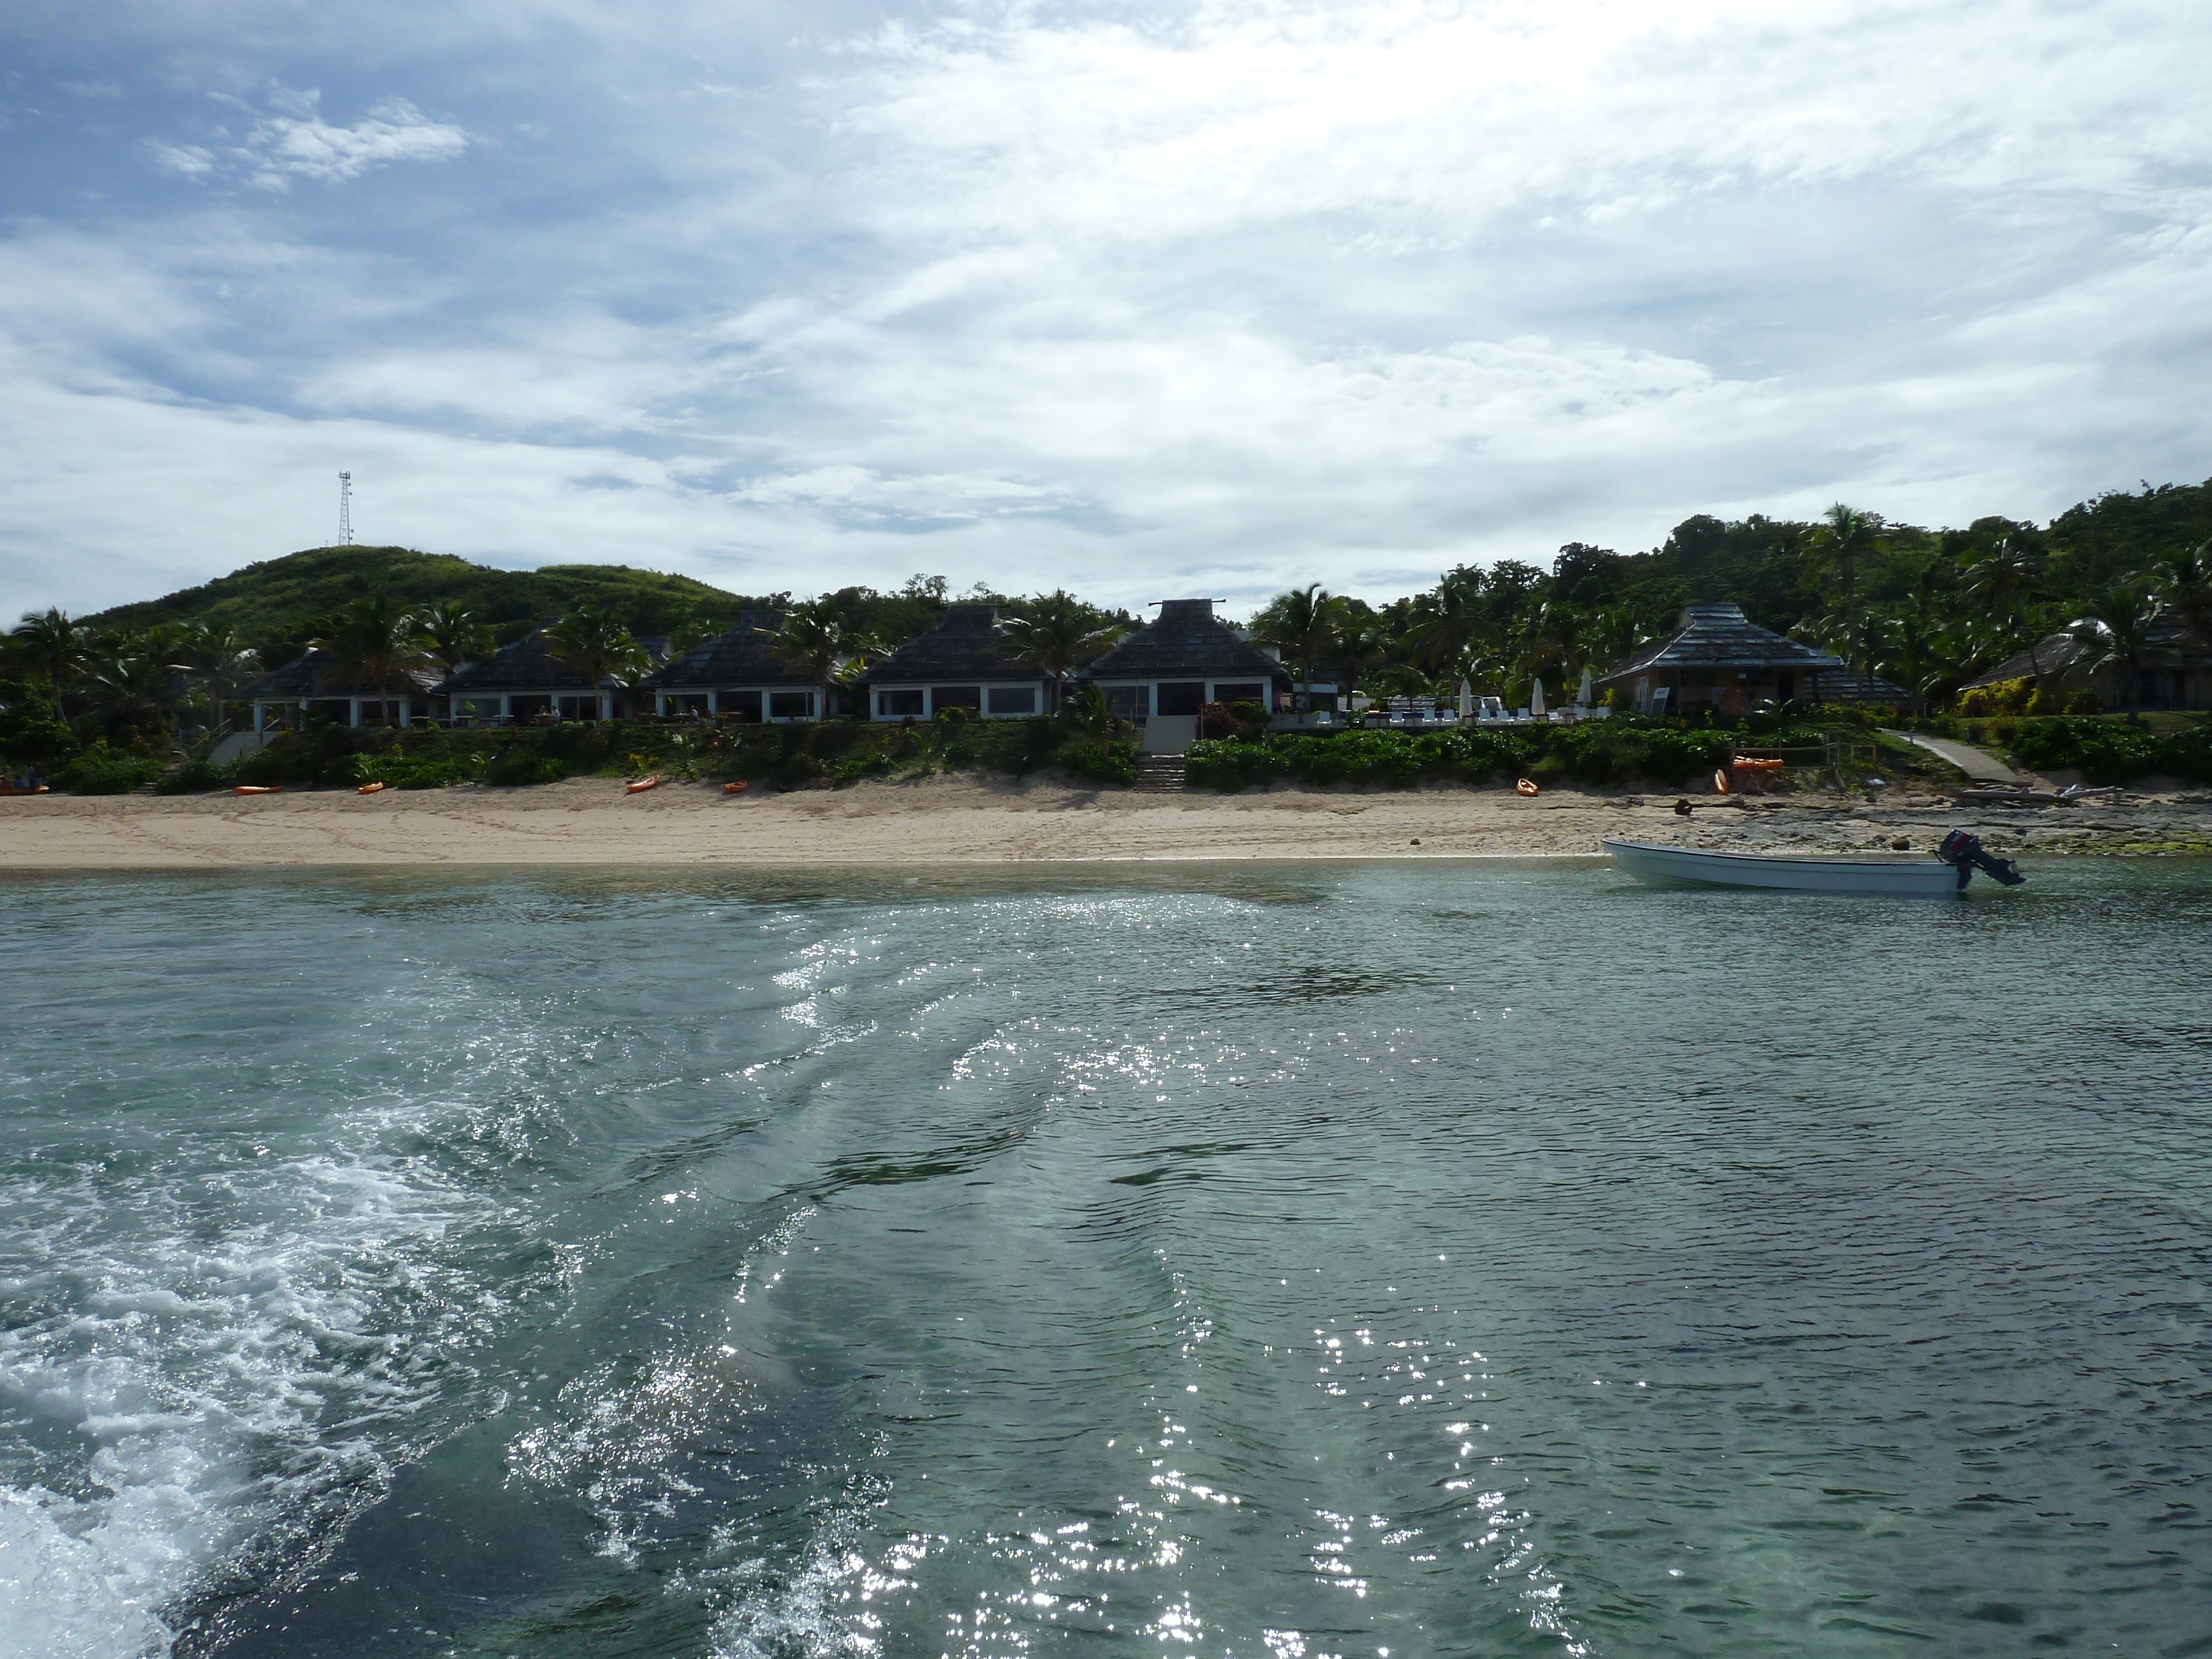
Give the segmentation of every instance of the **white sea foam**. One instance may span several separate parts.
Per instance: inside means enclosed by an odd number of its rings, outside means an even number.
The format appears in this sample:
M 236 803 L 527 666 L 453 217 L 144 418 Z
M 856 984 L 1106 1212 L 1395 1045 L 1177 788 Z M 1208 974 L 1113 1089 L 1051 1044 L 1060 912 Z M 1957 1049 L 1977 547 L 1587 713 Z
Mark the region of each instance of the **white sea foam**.
M 35 1316 L 0 1337 L 0 1410 L 25 1426 L 0 1502 L 0 1659 L 160 1653 L 169 1643 L 161 1612 L 204 1570 L 252 1533 L 382 1470 L 387 1446 L 364 1425 L 404 1414 L 439 1387 L 452 1367 L 441 1347 L 483 1309 L 483 1296 L 438 1261 L 435 1244 L 458 1224 L 481 1218 L 484 1203 L 416 1168 L 381 1169 L 352 1158 L 316 1154 L 227 1176 L 226 1213 L 216 1243 L 197 1247 L 172 1211 L 173 1196 L 143 1185 L 6 1194 L 33 1224 L 16 1238 L 11 1301 Z

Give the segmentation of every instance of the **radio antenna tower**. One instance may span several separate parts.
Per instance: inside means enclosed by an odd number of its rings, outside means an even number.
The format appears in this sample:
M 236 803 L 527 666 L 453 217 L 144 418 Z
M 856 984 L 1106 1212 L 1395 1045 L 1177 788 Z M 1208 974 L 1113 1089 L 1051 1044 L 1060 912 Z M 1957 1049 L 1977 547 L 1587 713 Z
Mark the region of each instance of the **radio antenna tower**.
M 354 535 L 350 518 L 351 473 L 348 471 L 342 471 L 338 475 L 341 485 L 339 507 L 339 537 L 337 545 L 350 546 L 354 544 Z

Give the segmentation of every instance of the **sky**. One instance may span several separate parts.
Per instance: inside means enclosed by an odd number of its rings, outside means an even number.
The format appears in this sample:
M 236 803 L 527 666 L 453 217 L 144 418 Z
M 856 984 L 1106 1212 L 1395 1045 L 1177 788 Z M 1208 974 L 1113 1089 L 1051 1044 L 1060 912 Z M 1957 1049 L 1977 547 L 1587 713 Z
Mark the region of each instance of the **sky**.
M 1549 558 L 1569 540 L 1641 550 L 1692 513 L 1810 516 L 1836 500 L 1926 526 L 2049 516 L 2101 491 L 2212 476 L 2212 6 L 2077 1 L 1192 0 L 808 1 L 15 0 L 0 13 L 0 615 L 141 599 L 337 537 L 337 472 L 354 474 L 356 537 L 517 568 L 590 561 L 681 572 L 746 593 L 896 585 L 921 571 L 1014 593 L 1057 587 L 1128 605 L 1192 593 L 1249 605 L 1295 582 L 1387 599 L 1464 562 Z

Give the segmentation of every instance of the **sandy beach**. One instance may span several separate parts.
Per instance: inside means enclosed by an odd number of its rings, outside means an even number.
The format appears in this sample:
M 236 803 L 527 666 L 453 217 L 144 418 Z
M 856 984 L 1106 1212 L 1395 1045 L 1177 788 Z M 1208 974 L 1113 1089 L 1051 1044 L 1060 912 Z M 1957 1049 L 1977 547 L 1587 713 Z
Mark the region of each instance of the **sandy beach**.
M 941 777 L 913 782 L 726 797 L 716 786 L 674 784 L 629 797 L 615 780 L 581 779 L 521 790 L 465 786 L 426 792 L 308 791 L 261 797 L 43 797 L 0 800 L 0 868 L 17 871 L 420 865 L 879 865 L 897 863 L 1597 855 L 1607 834 L 1671 843 L 1812 851 L 1928 849 L 1948 826 L 1966 823 L 1998 848 L 2030 852 L 2179 853 L 2212 851 L 2212 794 L 2142 797 L 2121 803 L 2033 811 L 1962 807 L 1936 795 L 1897 791 L 1877 799 L 1790 796 L 1731 803 L 1705 795 L 1686 819 L 1672 811 L 1675 795 L 1553 790 L 1531 800 L 1504 789 L 1362 793 L 1286 790 L 1232 796 L 1139 794 L 1052 783 Z

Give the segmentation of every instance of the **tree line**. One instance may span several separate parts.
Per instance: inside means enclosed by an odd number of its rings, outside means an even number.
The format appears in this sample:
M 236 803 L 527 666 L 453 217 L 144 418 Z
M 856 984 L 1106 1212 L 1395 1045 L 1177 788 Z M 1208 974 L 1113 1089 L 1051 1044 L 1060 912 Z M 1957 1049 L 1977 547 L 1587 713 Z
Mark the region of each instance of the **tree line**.
M 1944 705 L 1971 678 L 2060 633 L 2074 634 L 2087 659 L 2138 665 L 2159 641 L 2180 637 L 2212 646 L 2212 483 L 2113 493 L 2074 507 L 2046 526 L 1986 517 L 1961 530 L 1928 531 L 1839 502 L 1816 521 L 1692 517 L 1644 554 L 1569 543 L 1545 566 L 1515 559 L 1447 570 L 1432 587 L 1378 605 L 1310 583 L 1275 596 L 1249 620 L 1252 637 L 1276 647 L 1302 682 L 1331 681 L 1377 696 L 1449 695 L 1462 680 L 1520 703 L 1539 676 L 1565 685 L 1585 666 L 1601 670 L 1667 630 L 1684 602 L 1732 599 L 1757 622 L 1830 650 L 1850 664 Z M 10 720 L 46 723 L 50 744 L 195 745 L 220 737 L 235 718 L 242 685 L 310 647 L 325 653 L 333 679 L 395 690 L 416 671 L 445 677 L 532 625 L 494 619 L 476 599 L 455 592 L 418 605 L 371 591 L 321 614 L 269 623 L 256 638 L 216 617 L 167 617 L 190 593 L 90 623 L 52 609 L 27 616 L 6 639 L 6 667 L 21 689 Z M 828 695 L 964 601 L 998 605 L 1006 660 L 1034 669 L 1062 698 L 1073 677 L 1139 620 L 1061 591 L 1018 598 L 977 586 L 956 599 L 945 576 L 920 574 L 891 592 L 854 585 L 799 601 L 787 592 L 750 599 L 622 568 L 559 567 L 568 592 L 588 593 L 545 629 L 554 654 L 594 678 L 628 684 L 759 611 L 777 616 L 770 647 Z M 247 571 L 198 591 L 235 607 Z M 457 561 L 404 555 L 444 581 L 447 565 L 501 579 Z M 319 570 L 331 555 L 293 556 Z M 132 627 L 130 614 L 163 617 Z

